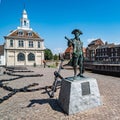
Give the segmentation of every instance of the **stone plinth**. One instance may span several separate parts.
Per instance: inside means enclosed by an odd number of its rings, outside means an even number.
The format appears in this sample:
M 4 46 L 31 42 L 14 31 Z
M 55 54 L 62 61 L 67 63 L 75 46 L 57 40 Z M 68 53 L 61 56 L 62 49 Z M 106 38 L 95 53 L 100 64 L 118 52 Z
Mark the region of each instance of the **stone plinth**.
M 62 83 L 60 92 L 58 102 L 61 107 L 68 115 L 70 114 L 74 114 L 78 112 L 92 108 L 101 105 L 100 95 L 96 79 L 92 78 L 82 77 L 77 77 L 76 80 L 73 80 L 73 77 L 68 77 L 70 78 L 66 78 L 62 80 Z

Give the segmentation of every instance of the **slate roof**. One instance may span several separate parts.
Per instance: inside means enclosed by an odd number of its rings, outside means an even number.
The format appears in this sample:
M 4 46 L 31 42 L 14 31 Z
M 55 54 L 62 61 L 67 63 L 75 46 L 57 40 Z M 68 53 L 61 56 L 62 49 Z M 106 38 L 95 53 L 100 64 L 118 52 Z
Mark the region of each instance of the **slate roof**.
M 115 44 L 113 43 L 110 44 L 102 45 L 98 47 L 98 49 L 107 48 L 115 47 Z
M 88 43 L 88 46 L 97 45 L 104 45 L 103 41 L 100 39 L 95 39 L 97 40 L 93 40 L 89 45 Z
M 18 37 L 23 38 L 28 38 L 26 39 L 33 38 L 37 38 L 42 40 L 44 39 L 41 39 L 39 35 L 35 32 L 32 30 L 27 30 L 21 29 L 17 29 L 11 32 L 6 36 L 4 37 L 16 37 L 20 38 Z M 23 32 L 23 35 L 19 35 L 19 32 Z M 32 36 L 30 36 L 27 34 L 32 33 Z

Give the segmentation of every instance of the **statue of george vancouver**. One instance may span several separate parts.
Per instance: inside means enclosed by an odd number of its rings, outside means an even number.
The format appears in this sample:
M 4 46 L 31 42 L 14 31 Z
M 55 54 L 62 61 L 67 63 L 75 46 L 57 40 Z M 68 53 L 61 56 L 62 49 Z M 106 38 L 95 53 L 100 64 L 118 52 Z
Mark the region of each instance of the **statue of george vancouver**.
M 84 68 L 83 63 L 84 58 L 83 51 L 83 44 L 80 39 L 79 37 L 82 33 L 83 34 L 79 29 L 75 29 L 72 31 L 72 35 L 73 33 L 75 37 L 72 39 L 68 39 L 65 35 L 65 39 L 69 40 L 68 41 L 68 46 L 71 46 L 71 44 L 73 48 L 72 59 L 70 61 L 70 65 L 73 66 L 74 72 L 74 80 L 77 76 L 81 77 L 83 77 Z M 77 66 L 79 66 L 79 74 L 77 75 Z

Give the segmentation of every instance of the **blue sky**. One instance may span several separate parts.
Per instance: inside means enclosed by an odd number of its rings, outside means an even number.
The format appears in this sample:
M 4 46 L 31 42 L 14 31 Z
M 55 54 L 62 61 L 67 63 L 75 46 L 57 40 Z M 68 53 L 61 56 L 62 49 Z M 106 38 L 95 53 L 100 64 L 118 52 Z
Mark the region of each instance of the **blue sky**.
M 69 38 L 73 38 L 71 31 L 76 28 L 81 30 L 84 33 L 80 37 L 83 42 L 85 48 L 91 40 L 99 38 L 110 43 L 120 44 L 120 0 L 0 0 L 0 44 L 4 44 L 4 40 L 3 36 L 6 36 L 12 30 L 16 29 L 20 24 L 20 19 L 22 15 L 22 12 L 24 8 L 24 4 L 25 4 L 25 8 L 27 12 L 30 23 L 31 28 L 39 34 L 41 38 L 45 39 L 45 47 L 51 49 L 53 53 L 63 52 L 67 47 L 67 42 L 64 38 L 65 35 Z

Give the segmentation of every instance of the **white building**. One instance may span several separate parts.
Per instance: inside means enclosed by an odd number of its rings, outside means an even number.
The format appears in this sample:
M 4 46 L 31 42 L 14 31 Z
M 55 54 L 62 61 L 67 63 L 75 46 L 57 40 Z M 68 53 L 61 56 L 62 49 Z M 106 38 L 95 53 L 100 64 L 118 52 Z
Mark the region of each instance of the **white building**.
M 4 37 L 5 39 L 5 49 L 6 57 L 5 55 L 6 60 L 5 65 L 8 66 L 13 66 L 28 65 L 32 65 L 36 64 L 37 65 L 41 65 L 44 59 L 44 48 L 45 50 L 44 44 L 44 40 L 40 38 L 40 36 L 30 28 L 30 22 L 28 18 L 26 10 L 23 10 L 22 17 L 20 20 L 20 27 L 17 27 L 17 29 L 11 32 L 6 36 Z
M 5 54 L 4 49 L 4 45 L 0 45 L 0 66 L 4 66 L 5 64 Z

